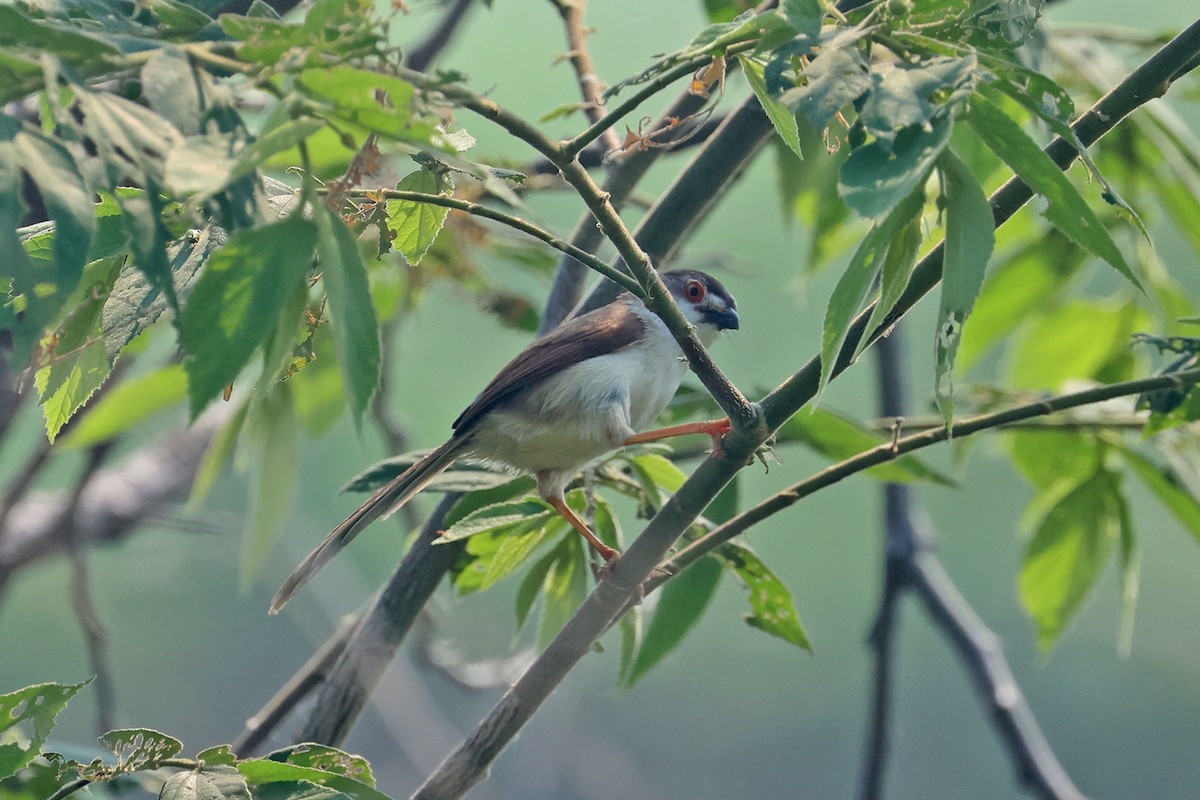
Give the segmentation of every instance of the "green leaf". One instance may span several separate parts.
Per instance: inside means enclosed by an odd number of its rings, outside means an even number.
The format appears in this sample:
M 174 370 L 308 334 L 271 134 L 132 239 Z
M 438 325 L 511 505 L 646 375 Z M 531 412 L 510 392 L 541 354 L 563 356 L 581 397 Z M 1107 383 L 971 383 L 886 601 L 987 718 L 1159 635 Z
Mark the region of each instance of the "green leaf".
M 1120 574 L 1122 594 L 1122 609 L 1118 640 L 1119 651 L 1126 656 L 1130 653 L 1132 645 L 1133 629 L 1138 597 L 1140 573 L 1140 547 L 1130 514 L 1128 504 L 1123 495 L 1118 497 L 1119 502 L 1120 546 Z
M 1119 475 L 1106 470 L 1100 470 L 1069 493 L 1046 514 L 1026 549 L 1019 578 L 1019 586 L 1022 603 L 1033 618 L 1038 632 L 1037 640 L 1040 651 L 1049 652 L 1086 601 L 1107 561 L 1112 546 L 1120 534 L 1124 500 Z
M 1200 543 L 1200 501 L 1178 481 L 1174 473 L 1169 469 L 1160 467 L 1141 454 L 1129 448 L 1123 448 L 1122 452 L 1135 473 L 1189 533 Z
M 14 152 L 19 159 L 22 169 L 36 182 L 50 217 L 56 223 L 53 249 L 58 284 L 64 295 L 73 290 L 87 258 L 89 246 L 96 227 L 96 218 L 91 194 L 72 155 L 58 142 L 27 130 L 13 140 Z
M 15 728 L 16 738 L 11 734 L 0 736 L 0 779 L 13 775 L 40 754 L 54 726 L 56 716 L 76 693 L 90 681 L 73 685 L 50 683 L 29 686 L 16 691 L 0 695 L 0 735 Z
M 1048 155 L 1014 122 L 994 103 L 977 94 L 973 97 L 967 118 L 976 134 L 1035 192 L 1043 196 L 1048 204 L 1044 212 L 1045 218 L 1078 244 L 1108 263 L 1139 289 L 1144 289 L 1104 226 L 1077 190 Z
M 195 508 L 211 490 L 216 481 L 223 473 L 224 469 L 234 452 L 250 408 L 250 403 L 248 399 L 241 403 L 230 419 L 225 423 L 215 435 L 199 466 L 188 501 L 189 507 Z
M 952 375 L 963 327 L 981 290 L 988 263 L 993 249 L 995 228 L 993 213 L 982 188 L 969 168 L 948 148 L 938 160 L 945 189 L 946 234 L 944 243 L 943 276 L 935 348 L 935 392 L 938 406 L 948 427 L 952 423 L 954 405 Z
M 1044 316 L 1031 326 L 1011 359 L 1010 380 L 1015 386 L 1036 389 L 1060 390 L 1071 379 L 1123 380 L 1131 364 L 1128 343 L 1131 335 L 1150 324 L 1145 312 L 1136 302 L 1117 303 L 1100 301 L 1077 300 L 1065 303 Z M 1114 365 L 1125 365 L 1118 373 L 1113 374 Z
M 477 535 L 485 532 L 508 527 L 535 519 L 544 521 L 558 513 L 541 499 L 532 499 L 498 503 L 475 510 L 450 526 L 443 533 L 438 542 L 449 542 Z
M 232 766 L 212 766 L 199 771 L 184 771 L 176 773 L 167 778 L 159 792 L 159 800 L 250 800 L 251 796 L 245 780 Z
M 804 71 L 805 84 L 786 90 L 779 99 L 782 103 L 805 117 L 818 130 L 824 129 L 839 111 L 860 97 L 871 87 L 870 68 L 856 44 L 866 32 L 858 27 L 840 31 L 830 41 L 823 41 L 821 49 Z
M 704 556 L 666 583 L 662 590 L 660 600 L 649 623 L 645 636 L 626 680 L 626 686 L 631 687 L 680 643 L 689 630 L 695 625 L 714 594 L 721 575 L 721 565 L 715 558 Z
M 843 460 L 888 442 L 887 437 L 865 428 L 853 419 L 826 408 L 816 408 L 811 412 L 804 410 L 794 415 L 777 431 L 777 442 L 798 441 L 835 461 Z M 865 474 L 877 480 L 899 483 L 925 481 L 953 487 L 955 480 L 930 467 L 914 456 L 906 455 L 866 470 Z
M 499 546 L 489 559 L 478 589 L 482 592 L 512 574 L 523 565 L 532 553 L 549 539 L 560 533 L 568 524 L 557 514 L 550 516 L 536 516 L 513 527 L 493 531 L 493 535 L 500 537 Z M 468 553 L 472 549 L 468 543 Z
M 0 5 L 0 45 L 8 47 L 18 47 L 53 53 L 70 62 L 81 62 L 119 54 L 117 48 L 102 35 L 95 35 L 85 32 L 78 27 L 31 19 L 18 5 Z
M 654 453 L 640 453 L 628 459 L 634 471 L 634 476 L 642 486 L 645 492 L 647 501 L 656 512 L 665 499 L 676 492 L 686 480 L 686 476 L 673 462 L 661 455 Z
M 35 382 L 41 402 L 48 440 L 53 443 L 61 429 L 101 386 L 110 374 L 111 364 L 105 353 L 102 314 L 105 299 L 120 267 L 120 259 L 107 259 L 89 272 L 88 285 L 84 287 L 83 300 L 68 316 L 55 333 L 55 345 L 47 353 L 48 364 L 40 368 L 35 375 Z
M 923 214 L 917 213 L 907 222 L 898 225 L 890 240 L 880 273 L 880 292 L 865 331 L 874 331 L 888 315 L 902 296 L 908 285 L 922 239 L 923 225 Z M 854 357 L 856 361 L 868 342 L 868 336 L 860 338 Z
M 814 36 L 820 32 L 824 13 L 821 3 L 817 0 L 783 0 L 780 4 L 780 9 L 789 25 L 800 33 Z
M 173 737 L 151 729 L 139 728 L 111 730 L 99 737 L 99 743 L 118 757 L 118 769 L 122 772 L 156 769 L 163 760 L 172 758 L 182 752 L 183 746 L 181 742 Z
M 1021 323 L 1037 317 L 1037 312 L 1056 302 L 1060 293 L 1078 270 L 1087 253 L 1054 228 L 1045 234 L 992 265 L 974 309 L 965 327 L 957 359 L 959 370 L 968 370 L 993 347 L 1005 341 Z
M 1065 484 L 1074 487 L 1085 481 L 1099 466 L 1105 445 L 1093 435 L 1075 431 L 1039 430 L 1016 430 L 1009 435 L 1009 451 L 1013 464 L 1034 489 L 1040 492 L 1053 491 L 1056 485 Z
M 106 301 L 103 314 L 104 348 L 110 360 L 114 361 L 124 347 L 158 319 L 168 306 L 168 294 L 163 286 L 152 284 L 143 271 L 127 267 L 123 269 Z M 172 291 L 177 298 L 185 298 L 190 290 L 192 279 L 220 245 L 224 237 L 223 233 L 210 227 L 191 231 L 167 245 L 166 254 Z
M 308 273 L 316 240 L 315 225 L 300 215 L 294 215 L 279 222 L 235 234 L 222 249 L 211 257 L 179 318 L 180 342 L 189 355 L 184 364 L 188 374 L 191 412 L 194 418 L 207 403 L 233 381 L 274 326 L 263 322 L 276 320 L 296 282 L 303 280 Z
M 483 465 L 463 462 L 453 465 L 430 483 L 427 489 L 444 492 L 474 492 L 510 484 L 514 481 L 512 473 Z M 376 462 L 347 482 L 339 491 L 361 493 L 374 491 L 401 474 L 431 452 L 429 447 L 408 452 Z
M 361 425 L 361 417 L 378 387 L 381 379 L 381 348 L 378 326 L 372 302 L 367 274 L 355 238 L 343 222 L 322 206 L 314 215 L 318 232 L 317 248 L 329 305 L 338 359 L 348 390 L 352 415 L 356 425 Z
M 196 755 L 196 760 L 201 761 L 207 766 L 235 766 L 239 758 L 232 751 L 231 745 L 224 744 L 207 748 Z
M 450 526 L 478 509 L 529 495 L 536 491 L 536 481 L 531 475 L 513 479 L 510 473 L 508 481 L 486 488 L 467 491 L 461 499 L 454 504 L 443 521 L 443 525 Z
M 544 556 L 536 561 L 529 569 L 519 585 L 515 599 L 516 628 L 519 633 L 523 627 L 534 604 L 541 593 L 548 574 L 551 568 L 562 557 L 568 545 L 569 537 L 564 537 L 563 541 Z
M 877 139 L 854 150 L 841 167 L 838 189 L 846 204 L 863 216 L 877 222 L 885 218 L 894 208 L 922 186 L 935 162 L 947 145 L 953 128 L 953 120 L 943 115 L 926 125 L 909 126 L 896 133 L 894 141 Z
M 892 141 L 899 131 L 912 127 L 922 127 L 950 117 L 965 104 L 975 84 L 978 61 L 973 54 L 961 58 L 933 57 L 911 62 L 884 63 L 876 64 L 871 73 L 872 87 L 863 102 L 859 118 L 867 131 L 881 140 Z
M 729 542 L 719 547 L 716 556 L 739 577 L 749 592 L 751 612 L 743 616 L 747 624 L 808 651 L 812 651 L 810 642 L 800 621 L 790 592 L 780 579 L 770 570 L 751 549 L 735 542 Z
M 202 77 L 199 70 L 195 69 L 184 52 L 171 47 L 166 47 L 153 54 L 142 68 L 140 77 L 143 95 L 152 109 L 172 123 L 185 135 L 194 135 L 201 132 L 204 114 L 204 99 L 201 94 Z
M 266 394 L 255 420 L 262 426 L 257 432 L 258 446 L 248 527 L 243 536 L 239 568 L 241 589 L 246 590 L 265 562 L 290 515 L 297 486 L 300 461 L 297 452 L 297 426 L 289 386 L 284 382 Z
M 316 102 L 318 111 L 331 119 L 351 124 L 386 138 L 415 143 L 435 144 L 436 132 L 432 126 L 412 116 L 414 90 L 411 84 L 398 78 L 344 65 L 302 71 L 296 80 L 296 87 L 305 95 Z M 386 105 L 377 98 L 380 93 L 386 96 Z
M 396 234 L 392 245 L 402 253 L 410 265 L 417 266 L 436 239 L 442 228 L 449 211 L 446 207 L 425 203 L 390 199 L 387 203 L 388 213 L 388 228 Z M 435 194 L 445 194 L 447 187 L 447 179 L 423 168 L 410 174 L 397 185 L 398 190 Z
M 238 764 L 237 769 L 249 784 L 257 786 L 280 782 L 305 781 L 340 792 L 353 800 L 389 800 L 386 796 L 366 784 L 340 774 L 312 767 L 277 761 L 268 758 L 243 760 Z
M 833 290 L 824 317 L 821 356 L 821 377 L 818 396 L 822 393 L 830 378 L 852 322 L 864 301 L 880 267 L 896 229 L 907 224 L 914 218 L 919 218 L 924 204 L 924 192 L 919 190 L 906 197 L 883 221 L 872 226 L 852 256 L 846 269 Z
M 362 756 L 351 754 L 336 748 L 314 743 L 300 743 L 271 752 L 268 756 L 271 760 L 319 769 L 325 772 L 346 777 L 374 788 L 376 783 L 369 764 Z
M 795 114 L 785 105 L 770 95 L 763 74 L 763 66 L 757 62 L 746 57 L 740 57 L 739 59 L 748 82 L 780 138 L 799 158 L 803 158 Z
M 543 607 L 538 629 L 538 649 L 545 649 L 571 617 L 577 612 L 587 594 L 587 561 L 582 538 L 571 530 L 561 543 L 559 557 L 551 565 L 543 584 Z

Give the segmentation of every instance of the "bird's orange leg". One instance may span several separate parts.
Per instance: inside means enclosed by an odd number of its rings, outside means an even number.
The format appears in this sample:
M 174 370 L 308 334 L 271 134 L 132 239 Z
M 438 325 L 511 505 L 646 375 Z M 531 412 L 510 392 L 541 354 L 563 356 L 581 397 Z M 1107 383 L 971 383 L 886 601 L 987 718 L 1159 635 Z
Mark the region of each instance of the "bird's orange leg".
M 592 548 L 607 562 L 611 561 L 620 555 L 619 551 L 604 544 L 588 526 L 566 503 L 563 498 L 545 498 L 547 502 L 553 507 L 584 537 Z
M 731 430 L 731 421 L 727 418 L 689 423 L 636 434 L 626 439 L 624 444 L 628 445 L 656 441 L 681 435 L 696 434 L 706 434 L 712 438 L 714 450 L 719 450 L 722 437 Z

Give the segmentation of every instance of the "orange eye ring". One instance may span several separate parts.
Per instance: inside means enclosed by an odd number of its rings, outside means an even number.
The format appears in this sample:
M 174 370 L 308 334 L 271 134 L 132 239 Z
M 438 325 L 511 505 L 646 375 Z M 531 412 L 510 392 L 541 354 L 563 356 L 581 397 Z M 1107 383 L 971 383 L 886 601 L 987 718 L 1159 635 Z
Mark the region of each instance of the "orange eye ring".
M 687 282 L 685 289 L 685 294 L 688 300 L 696 304 L 705 298 L 706 293 L 706 289 L 702 282 L 693 279 Z

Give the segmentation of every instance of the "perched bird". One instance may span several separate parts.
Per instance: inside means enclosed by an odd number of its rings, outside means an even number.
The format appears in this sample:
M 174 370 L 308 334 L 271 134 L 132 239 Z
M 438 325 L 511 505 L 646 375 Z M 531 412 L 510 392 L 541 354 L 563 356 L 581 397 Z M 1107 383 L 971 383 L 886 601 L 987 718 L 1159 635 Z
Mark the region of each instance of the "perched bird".
M 454 423 L 450 439 L 372 495 L 313 550 L 282 585 L 271 603 L 270 613 L 277 613 L 292 595 L 367 525 L 398 510 L 459 458 L 471 458 L 535 476 L 540 496 L 566 518 L 607 562 L 619 553 L 603 543 L 565 502 L 564 490 L 580 469 L 590 461 L 620 446 L 692 433 L 706 433 L 716 440 L 730 429 L 727 419 L 686 424 L 642 433 L 669 404 L 687 370 L 687 361 L 667 326 L 632 293 L 624 293 L 609 305 L 572 319 L 528 346 L 504 367 Z M 705 347 L 711 345 L 721 331 L 740 327 L 735 301 L 718 280 L 698 270 L 678 270 L 660 275 Z

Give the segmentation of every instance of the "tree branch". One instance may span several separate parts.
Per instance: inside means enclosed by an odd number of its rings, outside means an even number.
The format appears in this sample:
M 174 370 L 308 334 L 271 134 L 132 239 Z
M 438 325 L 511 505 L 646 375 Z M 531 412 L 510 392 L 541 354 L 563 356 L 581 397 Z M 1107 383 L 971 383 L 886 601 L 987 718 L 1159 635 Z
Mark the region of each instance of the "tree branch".
M 659 569 L 674 575 L 701 556 L 767 518 L 791 506 L 817 491 L 879 464 L 894 460 L 902 455 L 949 440 L 951 434 L 944 426 L 913 434 L 880 445 L 837 463 L 779 492 L 726 522 L 681 550 Z M 953 437 L 961 438 L 986 430 L 1003 427 L 1008 424 L 1120 397 L 1200 383 L 1200 368 L 1181 372 L 1101 386 L 1019 406 L 999 412 L 967 418 L 953 423 Z M 658 586 L 664 579 L 656 579 L 647 584 L 648 591 Z
M 1146 102 L 1164 94 L 1181 75 L 1180 64 L 1190 64 L 1200 53 L 1200 21 L 1196 21 L 1131 73 L 1071 126 L 1083 146 L 1089 146 L 1111 130 L 1123 119 Z M 849 331 L 832 373 L 836 377 L 849 366 L 861 338 L 866 335 L 868 346 L 877 341 L 926 294 L 940 282 L 945 244 L 941 242 L 915 266 L 907 289 L 893 309 L 875 330 L 867 332 L 866 328 L 874 308 L 873 303 L 857 317 Z M 821 370 L 820 357 L 814 357 L 800 370 L 769 394 L 762 402 L 769 428 L 773 431 L 815 396 Z M 1033 191 L 1020 179 L 1013 177 L 989 198 L 997 228 L 1003 224 L 1033 197 Z M 1073 145 L 1056 136 L 1044 150 L 1060 168 L 1064 170 L 1079 156 Z
M 277 692 L 260 710 L 246 721 L 242 731 L 233 741 L 231 748 L 240 758 L 246 758 L 253 754 L 302 701 L 326 679 L 332 666 L 341 655 L 361 617 L 349 615 L 340 620 L 334 632 L 309 659 Z
M 419 71 L 425 71 L 450 42 L 461 26 L 466 17 L 466 13 L 473 4 L 475 0 L 453 0 L 438 27 L 428 36 L 426 40 L 411 51 L 405 61 L 409 68 Z
M 584 21 L 586 0 L 551 0 L 562 19 L 569 49 L 568 57 L 576 74 L 583 102 L 583 112 L 592 123 L 599 123 L 605 116 L 604 107 L 603 84 L 596 72 L 587 44 L 588 31 Z M 602 137 L 607 150 L 614 150 L 620 146 L 620 140 L 611 127 L 605 129 Z
M 459 557 L 465 547 L 465 541 L 438 544 L 439 532 L 445 516 L 461 495 L 450 493 L 442 499 L 380 594 L 355 628 L 346 645 L 324 679 L 316 704 L 293 738 L 295 742 L 313 741 L 337 746 L 341 743 L 358 717 L 404 637 L 445 573 Z
M 467 739 L 438 768 L 413 797 L 430 799 L 458 797 L 483 777 L 484 770 L 622 609 L 674 541 L 745 463 L 751 452 L 814 395 L 820 362 L 816 359 L 768 396 L 767 430 L 735 428 L 724 440 L 725 456 L 706 459 L 621 557 L 614 562 L 610 579 L 600 583 L 554 641 Z M 1162 90 L 1167 79 L 1178 74 L 1178 65 L 1190 61 L 1200 49 L 1200 23 L 1174 40 L 1137 70 L 1076 125 L 1088 131 L 1091 142 L 1150 96 L 1139 96 L 1139 91 Z M 894 317 L 872 335 L 872 341 L 884 332 L 941 278 L 941 245 L 922 263 Z M 857 331 L 848 338 L 842 357 L 847 363 L 864 331 L 870 310 L 857 320 Z M 1025 187 L 1026 197 L 1004 214 L 996 205 L 998 225 L 1029 198 Z M 1010 191 L 1003 196 L 1010 204 L 1021 194 Z M 1075 157 L 1061 154 L 1063 166 Z M 1052 145 L 1056 152 L 1065 145 Z
M 123 538 L 162 510 L 183 497 L 189 491 L 202 458 L 214 434 L 230 413 L 229 404 L 221 404 L 205 414 L 190 427 L 134 453 L 121 464 L 97 472 L 81 491 L 73 522 L 64 515 L 71 501 L 59 493 L 34 493 L 15 504 L 0 535 L 0 587 L 13 571 L 39 559 L 61 552 L 71 544 L 64 532 L 71 524 L 75 543 L 91 545 Z
M 641 285 L 627 275 L 617 270 L 602 260 L 545 230 L 519 217 L 502 212 L 487 206 L 444 195 L 398 190 L 381 189 L 370 191 L 372 196 L 441 206 L 495 221 L 527 234 L 566 254 L 619 284 L 625 289 L 641 296 L 643 292 Z
M 977 693 L 990 712 L 1000 734 L 1017 764 L 1021 781 L 1039 796 L 1048 800 L 1084 800 L 1084 796 L 1075 786 L 1055 756 L 1039 727 L 1008 665 L 997 637 L 977 616 L 959 592 L 935 555 L 926 549 L 915 552 L 909 564 L 910 584 L 922 599 L 930 617 L 945 632 L 974 679 Z

